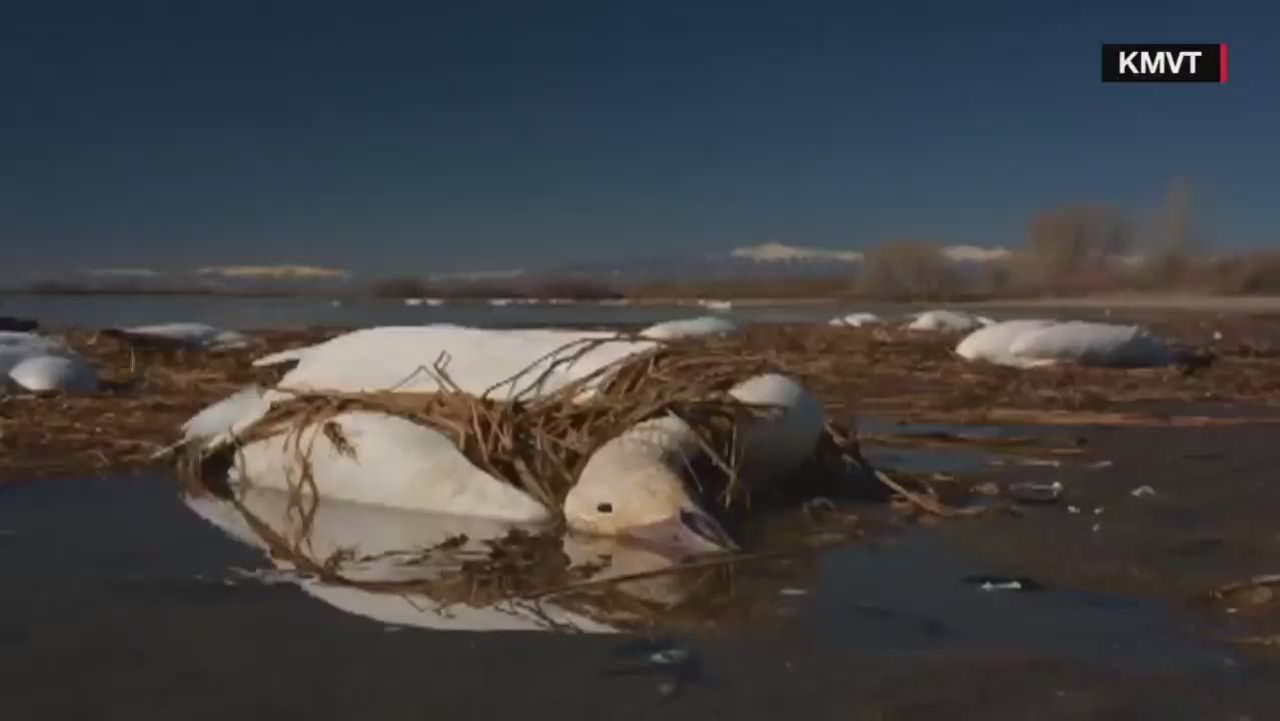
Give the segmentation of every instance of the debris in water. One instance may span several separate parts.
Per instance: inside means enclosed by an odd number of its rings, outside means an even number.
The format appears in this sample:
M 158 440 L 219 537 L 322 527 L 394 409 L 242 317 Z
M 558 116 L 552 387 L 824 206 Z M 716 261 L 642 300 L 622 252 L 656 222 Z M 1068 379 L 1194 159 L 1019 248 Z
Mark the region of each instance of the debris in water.
M 1210 595 L 1216 599 L 1230 602 L 1237 606 L 1257 606 L 1269 603 L 1275 599 L 1276 595 L 1275 587 L 1280 586 L 1280 574 L 1266 574 L 1252 577 L 1246 580 L 1232 583 L 1213 590 Z M 1236 609 L 1228 609 L 1227 613 L 1233 613 Z
M 1030 503 L 1051 503 L 1060 500 L 1064 486 L 1061 482 L 1056 481 L 1050 484 L 1026 482 L 1013 483 L 1008 486 L 1008 493 L 1015 501 Z
M 791 597 L 806 596 L 810 592 L 806 589 L 798 588 L 784 588 L 779 591 L 779 595 Z
M 676 647 L 674 647 L 652 653 L 649 658 L 651 662 L 657 665 L 672 665 L 682 663 L 690 659 L 691 654 L 688 650 Z
M 252 570 L 239 567 L 231 567 L 229 571 L 236 579 L 255 581 L 264 585 L 293 584 L 298 580 L 298 574 L 277 569 L 258 569 Z
M 1115 464 L 1109 460 L 1101 460 L 1088 465 L 1088 468 L 1098 470 L 1112 467 Z
M 1024 577 L 1002 577 L 977 575 L 965 577 L 961 580 L 967 584 L 976 586 L 983 591 L 1018 591 L 1027 592 L 1043 590 L 1043 585 L 1032 579 Z
M 1129 494 L 1135 497 L 1153 496 L 1157 494 L 1155 490 L 1151 485 L 1144 485 L 1133 489 Z
M 1068 513 L 1075 515 L 1081 513 L 1081 509 L 1078 507 L 1070 504 L 1067 508 Z
M 811 518 L 815 518 L 833 513 L 837 510 L 834 503 L 831 499 L 824 497 L 816 497 L 807 500 L 803 503 L 802 508 L 803 512 Z
M 623 676 L 655 674 L 661 678 L 656 687 L 659 694 L 666 700 L 678 695 L 691 684 L 700 680 L 702 676 L 700 660 L 691 650 L 673 646 L 669 646 L 647 654 L 646 662 L 604 670 L 605 676 Z M 643 641 L 642 645 L 654 648 L 656 644 Z M 633 649 L 623 650 L 623 655 L 631 655 Z

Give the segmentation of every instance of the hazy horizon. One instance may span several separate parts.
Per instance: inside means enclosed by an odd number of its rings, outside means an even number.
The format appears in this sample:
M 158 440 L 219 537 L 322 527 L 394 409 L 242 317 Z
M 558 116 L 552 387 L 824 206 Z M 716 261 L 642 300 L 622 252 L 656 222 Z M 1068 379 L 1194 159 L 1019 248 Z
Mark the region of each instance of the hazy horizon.
M 916 238 L 951 246 L 1016 247 L 1031 212 L 1078 201 L 1104 202 L 1139 214 L 1156 208 L 1173 177 L 1190 178 L 1205 238 L 1221 251 L 1276 243 L 1271 148 L 1280 116 L 1276 64 L 1264 56 L 1280 11 L 1258 5 L 1177 2 L 1043 6 L 889 6 L 873 14 L 836 2 L 752 5 L 651 3 L 627 10 L 580 2 L 535 9 L 523 3 L 377 7 L 324 1 L 267 7 L 229 2 L 200 10 L 159 3 L 76 4 L 12 11 L 0 31 L 0 88 L 11 101 L 0 134 L 7 172 L 0 179 L 0 241 L 21 259 L 0 271 L 0 283 L 61 271 L 295 265 L 340 269 L 362 276 L 497 270 L 555 262 L 717 254 L 769 242 L 856 251 L 887 239 Z M 1108 86 L 1099 82 L 1098 45 L 1117 42 L 1229 42 L 1232 73 L 1227 85 Z

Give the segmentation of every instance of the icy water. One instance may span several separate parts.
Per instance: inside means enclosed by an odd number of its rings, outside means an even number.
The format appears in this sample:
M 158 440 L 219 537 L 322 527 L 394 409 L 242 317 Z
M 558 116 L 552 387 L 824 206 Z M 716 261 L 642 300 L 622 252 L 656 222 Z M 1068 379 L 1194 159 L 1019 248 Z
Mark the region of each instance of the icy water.
M 697 305 L 627 305 L 583 303 L 493 306 L 485 302 L 451 303 L 439 306 L 411 305 L 392 299 L 251 298 L 207 296 L 137 296 L 115 295 L 92 296 L 0 295 L 0 314 L 35 319 L 50 327 L 96 327 L 145 324 L 179 320 L 205 322 L 224 327 L 240 329 L 280 329 L 313 326 L 351 327 L 381 324 L 417 324 L 445 322 L 492 327 L 510 327 L 532 325 L 580 325 L 649 324 L 693 315 L 714 314 L 744 320 L 778 322 L 824 321 L 852 310 L 865 310 L 892 315 L 901 309 L 875 304 L 850 310 L 834 304 L 783 306 L 740 306 L 724 311 L 711 311 Z
M 547 715 L 564 718 L 938 718 L 1264 718 L 1274 685 L 1228 649 L 1191 636 L 1160 606 L 1080 589 L 1052 588 L 1031 592 L 989 591 L 966 579 L 1001 571 L 948 550 L 927 529 L 842 547 L 763 579 L 747 564 L 733 572 L 758 620 L 717 633 L 621 634 L 426 630 L 438 609 L 422 603 L 399 603 L 396 618 L 379 618 L 368 603 L 341 602 L 280 575 L 250 534 L 186 504 L 167 478 L 126 477 L 100 480 L 27 482 L 0 487 L 0 567 L 7 573 L 0 599 L 0 704 L 7 718 L 331 718 L 506 718 Z M 369 552 L 426 543 L 440 535 L 439 520 L 363 509 L 338 509 L 324 521 L 330 549 L 360 540 Z

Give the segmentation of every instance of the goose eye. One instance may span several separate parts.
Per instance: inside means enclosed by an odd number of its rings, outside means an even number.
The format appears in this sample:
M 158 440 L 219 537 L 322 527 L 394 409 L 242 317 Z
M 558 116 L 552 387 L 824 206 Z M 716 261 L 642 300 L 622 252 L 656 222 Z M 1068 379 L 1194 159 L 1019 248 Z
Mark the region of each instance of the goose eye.
M 613 507 L 611 503 L 601 503 L 597 505 L 597 511 L 601 513 L 612 513 Z

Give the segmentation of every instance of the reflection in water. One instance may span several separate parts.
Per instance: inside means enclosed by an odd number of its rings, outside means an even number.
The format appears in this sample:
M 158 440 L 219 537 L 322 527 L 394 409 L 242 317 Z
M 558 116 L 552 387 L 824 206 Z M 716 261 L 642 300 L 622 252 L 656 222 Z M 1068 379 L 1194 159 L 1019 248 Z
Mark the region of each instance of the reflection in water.
M 188 508 L 240 541 L 261 549 L 308 594 L 342 610 L 389 624 L 452 630 L 547 630 L 604 633 L 668 626 L 676 628 L 719 626 L 750 615 L 777 610 L 758 603 L 761 597 L 776 598 L 797 572 L 812 565 L 793 558 L 752 563 L 754 584 L 734 583 L 732 564 L 718 561 L 677 567 L 678 561 L 654 551 L 605 539 L 558 535 L 553 528 L 517 525 L 485 519 L 428 514 L 323 500 L 308 514 L 291 505 L 288 494 L 264 489 L 245 489 L 237 505 L 210 496 L 186 497 Z

